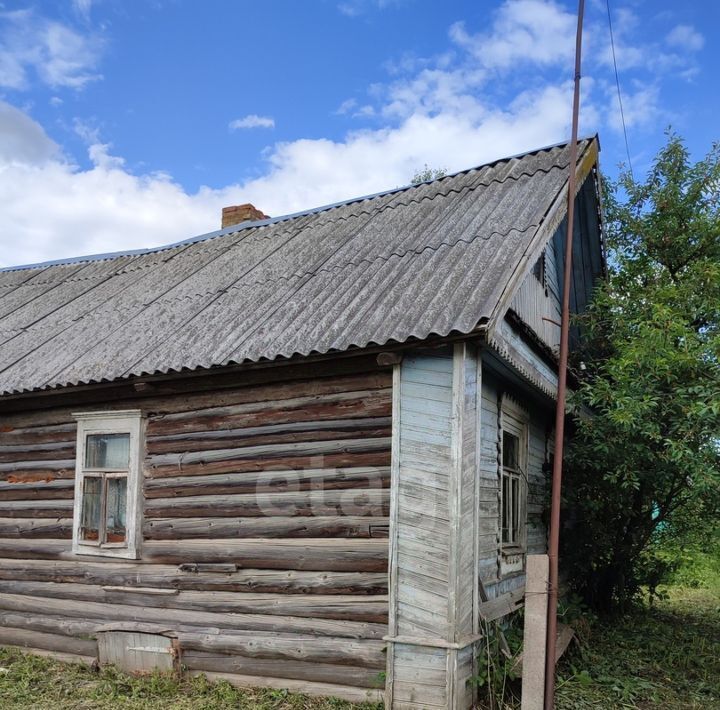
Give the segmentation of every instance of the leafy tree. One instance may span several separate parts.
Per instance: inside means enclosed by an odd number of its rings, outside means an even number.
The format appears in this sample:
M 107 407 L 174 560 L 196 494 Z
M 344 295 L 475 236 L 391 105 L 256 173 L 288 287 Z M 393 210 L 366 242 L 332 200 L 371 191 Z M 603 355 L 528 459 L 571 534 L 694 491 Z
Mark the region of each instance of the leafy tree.
M 442 168 L 429 168 L 427 164 L 425 164 L 423 169 L 416 172 L 411 179 L 411 184 L 415 185 L 424 182 L 444 177 L 447 173 L 446 169 Z
M 609 277 L 599 288 L 590 311 L 580 320 L 586 334 L 583 349 L 575 355 L 575 366 L 583 375 L 574 400 L 574 436 L 569 447 L 563 486 L 566 528 L 563 534 L 563 564 L 570 574 L 570 583 L 596 609 L 629 602 L 644 583 L 652 586 L 661 579 L 664 564 L 654 549 L 664 536 L 682 537 L 717 524 L 720 512 L 720 145 L 715 144 L 705 159 L 692 165 L 684 141 L 671 133 L 643 183 L 623 171 L 617 183 L 606 185 L 605 200 Z

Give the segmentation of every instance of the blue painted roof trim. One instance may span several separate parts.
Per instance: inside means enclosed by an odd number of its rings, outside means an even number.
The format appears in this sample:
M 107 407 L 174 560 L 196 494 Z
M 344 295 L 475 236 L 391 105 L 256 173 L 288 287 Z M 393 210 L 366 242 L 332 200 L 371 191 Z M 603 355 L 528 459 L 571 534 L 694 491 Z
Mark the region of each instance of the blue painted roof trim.
M 458 171 L 452 174 L 418 183 L 407 185 L 306 210 L 263 220 L 242 222 L 229 227 L 200 235 L 170 244 L 154 247 L 73 257 L 23 265 L 0 267 L 0 273 L 5 272 L 38 269 L 61 265 L 69 265 L 87 262 L 102 261 L 124 256 L 144 255 L 169 250 L 241 231 L 245 229 L 260 227 L 318 213 L 336 208 L 401 192 L 423 185 L 454 177 L 476 170 L 492 166 L 528 155 L 536 154 L 566 145 L 567 140 L 537 149 L 494 160 L 477 166 Z M 600 141 L 597 132 L 593 139 Z

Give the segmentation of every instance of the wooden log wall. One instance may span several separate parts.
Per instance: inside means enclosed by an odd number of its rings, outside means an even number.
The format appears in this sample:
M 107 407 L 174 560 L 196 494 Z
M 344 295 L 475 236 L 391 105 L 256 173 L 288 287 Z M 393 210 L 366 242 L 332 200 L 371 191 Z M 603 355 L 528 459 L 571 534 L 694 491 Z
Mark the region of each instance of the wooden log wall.
M 146 388 L 107 400 L 92 388 L 70 402 L 57 395 L 57 404 L 0 413 L 0 643 L 92 657 L 95 631 L 105 624 L 158 626 L 178 634 L 184 665 L 192 672 L 207 672 L 248 684 L 285 685 L 311 692 L 339 694 L 357 700 L 382 688 L 388 615 L 387 580 L 392 371 L 376 367 L 374 358 L 357 358 L 354 365 L 283 366 L 252 374 L 212 375 L 212 388 L 201 379 Z M 137 561 L 71 554 L 76 428 L 71 412 L 139 408 L 147 416 L 142 554 Z

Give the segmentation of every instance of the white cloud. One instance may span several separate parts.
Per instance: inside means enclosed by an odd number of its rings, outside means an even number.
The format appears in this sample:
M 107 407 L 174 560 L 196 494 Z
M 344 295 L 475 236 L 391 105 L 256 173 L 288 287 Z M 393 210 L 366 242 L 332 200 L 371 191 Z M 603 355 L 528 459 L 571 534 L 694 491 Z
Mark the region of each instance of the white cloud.
M 275 120 L 271 117 L 265 116 L 261 116 L 254 114 L 250 114 L 242 118 L 233 120 L 229 124 L 229 129 L 232 131 L 240 129 L 265 128 L 275 128 Z
M 26 89 L 32 79 L 36 78 L 52 88 L 66 87 L 79 89 L 91 81 L 101 78 L 96 69 L 102 43 L 97 37 L 80 34 L 65 24 L 42 17 L 32 10 L 0 11 L 0 87 L 11 89 Z
M 48 138 L 41 126 L 20 110 L 5 102 L 0 101 L 0 169 L 10 170 L 13 165 L 29 163 L 42 164 L 53 158 L 59 157 L 59 148 L 52 140 Z
M 535 63 L 543 66 L 573 58 L 576 16 L 555 3 L 541 0 L 508 0 L 497 11 L 490 32 L 471 35 L 461 21 L 451 26 L 450 35 L 454 42 L 471 52 L 482 67 L 505 69 L 516 67 L 518 63 Z
M 689 25 L 681 24 L 674 27 L 666 37 L 666 41 L 669 45 L 682 50 L 691 51 L 698 51 L 703 48 L 705 42 L 703 35 Z

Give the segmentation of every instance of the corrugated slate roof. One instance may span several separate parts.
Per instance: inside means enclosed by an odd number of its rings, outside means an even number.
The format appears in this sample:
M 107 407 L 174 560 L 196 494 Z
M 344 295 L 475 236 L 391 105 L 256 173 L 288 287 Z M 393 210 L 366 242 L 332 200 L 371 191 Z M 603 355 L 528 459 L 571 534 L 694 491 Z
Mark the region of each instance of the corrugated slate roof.
M 565 144 L 500 161 L 429 182 L 296 215 L 243 225 L 165 248 L 0 271 L 0 390 L 3 394 L 283 357 L 337 351 L 471 331 L 493 313 L 504 288 L 567 179 L 569 149 Z M 591 141 L 580 143 L 580 160 Z

